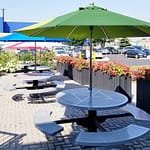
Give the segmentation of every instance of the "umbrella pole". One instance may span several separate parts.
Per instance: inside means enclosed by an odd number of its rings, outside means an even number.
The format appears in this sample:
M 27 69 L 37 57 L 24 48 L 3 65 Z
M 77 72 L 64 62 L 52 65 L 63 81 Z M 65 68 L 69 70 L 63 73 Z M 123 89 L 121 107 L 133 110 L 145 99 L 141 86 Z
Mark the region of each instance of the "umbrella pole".
M 36 71 L 36 40 L 35 43 L 35 66 L 34 70 Z
M 92 38 L 93 30 L 93 26 L 90 26 L 90 35 L 91 33 L 90 38 L 90 79 L 89 90 L 92 91 L 92 74 L 93 70 L 92 65 Z

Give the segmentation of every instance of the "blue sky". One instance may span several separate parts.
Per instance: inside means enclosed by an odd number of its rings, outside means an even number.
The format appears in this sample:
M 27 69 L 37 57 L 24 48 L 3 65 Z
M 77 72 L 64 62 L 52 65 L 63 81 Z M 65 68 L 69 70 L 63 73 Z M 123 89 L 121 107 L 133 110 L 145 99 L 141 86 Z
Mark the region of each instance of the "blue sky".
M 5 10 L 5 20 L 8 21 L 41 21 L 56 17 L 57 16 L 77 10 L 80 6 L 88 6 L 91 1 L 91 0 L 1 0 L 0 3 L 0 9 L 4 8 Z M 101 7 L 106 8 L 111 11 L 112 11 L 126 15 L 140 19 L 150 22 L 150 0 L 92 0 L 92 1 L 96 5 Z M 0 10 L 0 16 L 2 16 L 2 10 Z

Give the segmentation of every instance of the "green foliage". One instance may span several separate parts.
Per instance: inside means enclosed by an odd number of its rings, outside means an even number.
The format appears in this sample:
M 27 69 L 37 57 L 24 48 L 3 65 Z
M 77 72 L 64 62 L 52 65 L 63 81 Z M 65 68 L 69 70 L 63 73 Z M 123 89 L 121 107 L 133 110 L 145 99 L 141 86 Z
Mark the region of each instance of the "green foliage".
M 18 66 L 17 67 L 18 61 L 18 60 L 24 62 L 29 61 L 27 62 L 32 62 L 34 60 L 35 56 L 35 55 L 30 52 L 30 51 L 26 51 L 28 52 L 17 54 L 16 54 L 12 52 L 1 52 L 0 55 L 0 72 L 15 72 L 17 70 Z M 44 65 L 51 66 L 52 69 L 56 69 L 55 53 L 52 51 L 46 51 L 41 53 L 39 52 L 37 52 L 37 63 L 41 65 Z
M 22 52 L 18 54 L 19 61 L 24 61 L 25 62 L 26 61 L 30 61 L 34 59 L 34 54 L 30 53 L 32 52 L 26 50 L 26 52 Z
M 72 41 L 67 44 L 71 46 L 73 45 L 76 46 L 83 46 L 84 41 L 82 40 L 84 39 L 79 40 L 81 39 L 76 40 L 74 38 Z
M 9 52 L 2 52 L 0 55 L 0 72 L 15 72 L 17 69 L 17 65 L 18 59 L 15 53 Z
M 122 38 L 120 41 L 120 48 L 127 47 L 127 46 L 131 46 L 131 45 L 128 39 L 126 38 Z
M 55 69 L 56 68 L 55 57 L 55 53 L 51 50 L 52 51 L 46 51 L 41 53 L 43 54 L 38 53 L 37 56 L 37 63 L 41 64 L 39 65 L 44 65 L 51 66 L 52 69 Z

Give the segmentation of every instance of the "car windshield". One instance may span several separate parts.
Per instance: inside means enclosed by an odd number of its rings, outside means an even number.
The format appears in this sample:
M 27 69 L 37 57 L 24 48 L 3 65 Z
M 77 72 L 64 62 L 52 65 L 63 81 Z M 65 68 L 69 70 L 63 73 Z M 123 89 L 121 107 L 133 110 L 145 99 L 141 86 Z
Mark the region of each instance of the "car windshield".
M 150 50 L 149 49 L 145 49 L 142 51 L 146 52 L 150 52 Z
M 101 49 L 94 49 L 95 52 L 102 52 Z
M 57 51 L 58 54 L 66 54 L 65 51 Z
M 57 51 L 61 51 L 65 49 L 59 47 L 54 49 Z
M 143 53 L 143 51 L 139 50 L 135 50 L 139 53 Z

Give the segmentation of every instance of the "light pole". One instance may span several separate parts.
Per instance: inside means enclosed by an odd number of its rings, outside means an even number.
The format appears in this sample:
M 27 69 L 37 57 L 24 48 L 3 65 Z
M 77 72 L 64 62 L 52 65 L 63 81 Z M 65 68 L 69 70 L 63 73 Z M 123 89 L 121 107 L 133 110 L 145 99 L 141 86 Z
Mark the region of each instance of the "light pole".
M 2 10 L 2 14 L 3 24 L 3 33 L 4 31 L 4 17 L 5 17 L 4 13 L 5 9 L 3 8 L 4 9 L 0 9 Z

